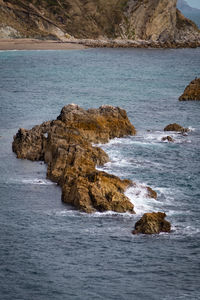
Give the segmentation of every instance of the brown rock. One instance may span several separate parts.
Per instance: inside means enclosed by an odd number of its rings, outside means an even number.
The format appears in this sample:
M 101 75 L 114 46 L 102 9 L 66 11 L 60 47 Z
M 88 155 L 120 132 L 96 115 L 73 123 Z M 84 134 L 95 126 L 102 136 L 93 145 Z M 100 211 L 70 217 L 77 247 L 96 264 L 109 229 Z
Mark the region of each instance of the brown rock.
M 190 130 L 187 128 L 185 128 L 180 125 L 176 123 L 171 124 L 167 125 L 164 129 L 164 131 L 174 131 L 184 133 L 184 132 L 188 132 Z
M 73 170 L 71 173 L 71 176 L 67 173 L 66 181 L 63 187 L 63 193 L 62 198 L 63 202 L 72 204 L 79 209 L 86 212 L 91 212 L 98 211 L 103 212 L 109 210 L 115 211 L 120 213 L 129 211 L 134 214 L 133 205 L 130 201 L 124 194 L 125 191 L 128 186 L 131 185 L 131 181 L 127 180 L 122 180 L 115 176 L 101 172 L 95 170 L 95 171 L 82 174 L 78 174 L 78 176 L 74 176 Z
M 154 191 L 151 187 L 147 186 L 146 189 L 147 187 L 147 195 L 150 199 L 151 198 L 157 199 L 157 195 L 156 191 Z
M 170 136 L 165 136 L 167 137 L 163 137 L 162 140 L 163 141 L 174 142 L 174 139 Z
M 191 81 L 189 85 L 185 88 L 184 92 L 179 98 L 180 101 L 195 100 L 200 100 L 200 78 L 196 78 L 195 80 Z
M 171 230 L 171 226 L 169 222 L 165 220 L 166 214 L 161 212 L 153 212 L 151 213 L 145 213 L 140 220 L 136 222 L 135 227 L 135 229 L 131 232 L 134 234 L 142 233 L 143 234 L 158 234 L 161 232 L 170 232 Z
M 103 150 L 98 147 L 94 147 L 91 143 L 106 142 L 111 138 L 135 134 L 135 129 L 128 119 L 126 112 L 118 107 L 106 106 L 102 106 L 98 109 L 85 110 L 74 104 L 64 106 L 57 120 L 46 122 L 40 125 L 34 127 L 30 130 L 20 129 L 14 137 L 12 148 L 19 158 L 34 160 L 43 160 L 48 164 L 47 173 L 47 177 L 53 181 L 57 182 L 62 188 L 62 200 L 66 203 L 72 204 L 77 208 L 83 211 L 88 212 L 112 210 L 118 212 L 129 212 L 134 213 L 134 206 L 124 194 L 125 190 L 133 183 L 128 180 L 122 180 L 117 177 L 95 169 L 96 165 L 102 165 L 109 160 L 108 156 Z
M 17 133 L 14 137 L 14 142 L 13 140 L 12 147 L 13 151 L 17 154 L 17 158 L 33 160 L 43 160 L 44 153 L 43 144 L 45 141 L 45 134 L 49 131 L 50 127 L 50 122 L 46 122 L 38 126 L 33 127 L 31 130 L 25 130 L 27 129 L 20 128 Z
M 97 109 L 93 109 L 85 110 L 74 104 L 66 105 L 61 111 L 61 113 L 58 117 L 58 119 L 65 123 L 66 128 L 74 128 L 78 129 L 81 135 L 86 138 L 89 142 L 96 143 L 106 143 L 111 139 L 115 137 L 122 137 L 126 135 L 135 135 L 136 131 L 134 127 L 130 122 L 127 116 L 126 111 L 118 107 L 108 106 L 102 106 Z

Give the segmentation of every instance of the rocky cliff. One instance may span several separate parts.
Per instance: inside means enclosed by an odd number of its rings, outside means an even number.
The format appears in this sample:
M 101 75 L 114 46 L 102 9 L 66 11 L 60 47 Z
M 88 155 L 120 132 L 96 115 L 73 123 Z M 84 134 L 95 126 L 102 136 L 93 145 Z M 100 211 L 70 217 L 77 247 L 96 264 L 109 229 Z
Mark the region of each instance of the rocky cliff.
M 200 41 L 200 34 L 198 29 L 194 23 L 186 18 L 177 10 L 176 5 L 177 0 L 85 0 L 40 0 L 0 0 L 0 37 L 25 37 L 48 38 L 54 38 L 64 40 L 74 37 L 76 38 L 105 39 L 109 38 L 114 39 L 147 40 L 153 41 L 168 42 L 180 41 L 189 42 Z

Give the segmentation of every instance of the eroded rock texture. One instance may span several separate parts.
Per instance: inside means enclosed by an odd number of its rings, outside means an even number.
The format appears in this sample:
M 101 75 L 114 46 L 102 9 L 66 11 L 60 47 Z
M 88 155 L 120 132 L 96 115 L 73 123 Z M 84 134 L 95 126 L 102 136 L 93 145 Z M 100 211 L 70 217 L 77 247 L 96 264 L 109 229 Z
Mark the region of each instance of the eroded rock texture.
M 18 158 L 34 160 L 44 160 L 47 164 L 47 178 L 58 183 L 62 188 L 62 200 L 66 203 L 74 205 L 76 208 L 89 213 L 97 211 L 102 212 L 108 210 L 112 210 L 118 212 L 134 212 L 133 204 L 130 201 L 124 194 L 125 190 L 133 183 L 129 180 L 122 180 L 117 177 L 95 169 L 96 165 L 102 165 L 109 160 L 108 156 L 101 148 L 93 146 L 91 143 L 107 143 L 111 138 L 132 135 L 136 133 L 134 126 L 130 122 L 125 111 L 117 107 L 107 106 L 102 106 L 97 109 L 93 109 L 85 110 L 74 104 L 71 104 L 64 107 L 56 120 L 45 122 L 34 127 L 30 130 L 20 128 L 14 138 L 12 147 Z M 148 188 L 148 195 L 156 197 L 155 192 Z
M 158 234 L 161 232 L 170 232 L 171 230 L 171 224 L 167 221 L 165 220 L 166 214 L 161 212 L 153 212 L 151 213 L 145 213 L 140 220 L 136 222 L 135 227 L 135 228 L 132 233 L 135 234 L 141 233 L 144 234 Z

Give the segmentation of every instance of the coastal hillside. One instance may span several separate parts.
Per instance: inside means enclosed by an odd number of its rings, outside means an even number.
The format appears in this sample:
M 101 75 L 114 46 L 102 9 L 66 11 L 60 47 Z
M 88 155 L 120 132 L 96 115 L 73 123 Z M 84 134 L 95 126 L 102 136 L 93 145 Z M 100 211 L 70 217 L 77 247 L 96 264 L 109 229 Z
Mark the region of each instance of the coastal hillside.
M 200 29 L 200 9 L 192 7 L 189 5 L 188 4 L 185 0 L 178 0 L 177 2 L 177 6 L 178 8 L 184 15 L 185 16 L 195 22 L 198 26 Z
M 13 0 L 0 0 L 0 38 L 6 38 L 10 37 L 12 38 L 27 37 L 47 39 L 58 39 L 63 40 L 71 38 L 88 38 L 93 39 L 118 38 L 136 40 L 167 41 L 200 41 L 200 32 L 196 25 L 191 21 L 183 16 L 176 7 L 177 1 L 172 0 L 96 0 Z

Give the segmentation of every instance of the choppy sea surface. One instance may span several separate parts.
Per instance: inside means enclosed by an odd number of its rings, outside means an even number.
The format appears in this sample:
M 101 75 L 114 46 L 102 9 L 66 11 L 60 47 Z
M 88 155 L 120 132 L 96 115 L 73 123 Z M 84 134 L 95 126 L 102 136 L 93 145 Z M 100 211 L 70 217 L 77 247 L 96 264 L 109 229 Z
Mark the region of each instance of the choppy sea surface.
M 200 299 L 200 102 L 179 102 L 178 98 L 187 84 L 199 74 L 200 66 L 200 49 L 163 50 L 143 49 L 90 49 L 79 51 L 0 51 L 0 224 L 0 299 L 5 300 L 68 300 L 112 299 L 119 300 L 146 299 L 151 300 Z M 46 167 L 43 163 L 17 159 L 11 149 L 12 139 L 19 127 L 29 128 L 44 121 L 56 118 L 63 106 L 72 102 L 78 104 L 84 108 L 97 107 L 104 104 L 119 106 L 126 110 L 131 121 L 137 129 L 137 136 L 111 140 L 108 144 L 100 145 L 110 155 L 110 161 L 102 169 L 123 178 L 129 178 L 138 184 L 136 188 L 128 189 L 126 193 L 135 205 L 136 215 L 111 213 L 83 214 L 61 203 L 61 191 L 59 187 L 46 179 Z M 159 211 L 165 212 L 172 225 L 172 233 L 148 236 L 131 234 L 134 225 L 144 212 Z M 166 125 L 176 122 L 191 129 L 187 135 L 169 133 L 175 139 L 174 143 L 162 142 L 162 137 L 166 136 L 163 130 Z M 147 199 L 143 185 L 149 185 L 158 192 L 158 200 Z

